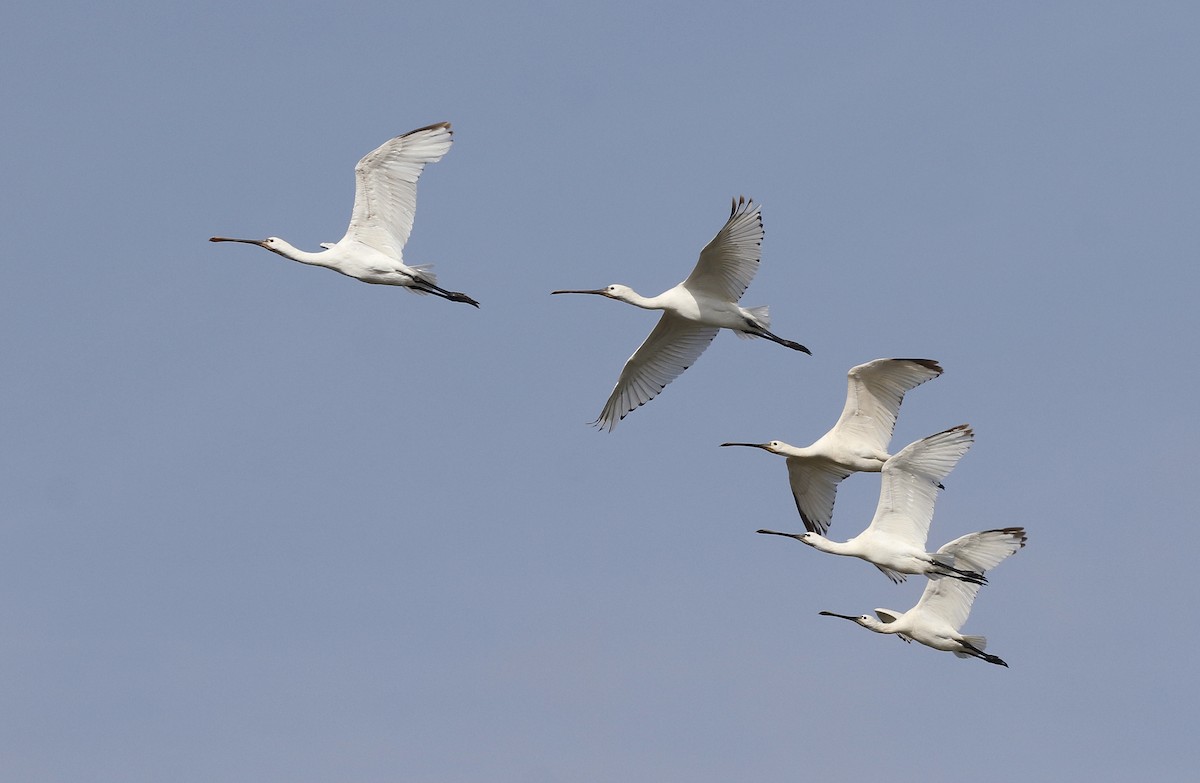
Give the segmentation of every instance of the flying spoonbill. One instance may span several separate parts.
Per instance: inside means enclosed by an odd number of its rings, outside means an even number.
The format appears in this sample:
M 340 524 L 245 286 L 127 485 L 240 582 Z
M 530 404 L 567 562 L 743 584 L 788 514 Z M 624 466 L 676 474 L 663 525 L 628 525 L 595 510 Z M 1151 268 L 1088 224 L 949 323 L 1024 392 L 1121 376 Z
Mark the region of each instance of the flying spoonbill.
M 900 406 L 907 391 L 942 374 L 943 370 L 936 361 L 928 359 L 877 359 L 849 369 L 846 403 L 840 417 L 832 429 L 808 447 L 799 447 L 777 440 L 759 444 L 727 442 L 720 446 L 750 446 L 785 456 L 793 497 L 807 531 L 825 534 L 830 525 L 838 484 L 853 472 L 879 472 L 890 455 L 888 449 Z
M 954 653 L 958 658 L 976 657 L 991 663 L 1008 667 L 1007 663 L 998 657 L 984 652 L 987 642 L 984 636 L 960 634 L 960 629 L 968 617 L 979 588 L 979 583 L 937 577 L 928 581 L 921 597 L 915 606 L 905 613 L 881 608 L 874 609 L 878 620 L 865 614 L 857 617 L 822 611 L 818 614 L 847 619 L 877 633 L 896 634 L 906 642 L 915 641 L 935 649 Z M 958 563 L 980 572 L 993 567 L 1024 545 L 1026 536 L 1021 528 L 1010 528 L 1005 531 L 986 531 L 1011 533 L 1020 544 L 1006 549 L 989 549 L 981 556 L 972 539 L 983 534 L 973 533 L 946 544 L 939 551 L 955 558 Z
M 794 350 L 812 354 L 804 345 L 778 337 L 769 330 L 768 307 L 743 308 L 737 304 L 758 269 L 764 232 L 759 205 L 742 197 L 734 199 L 730 216 L 725 225 L 701 252 L 697 264 L 687 279 L 657 296 L 644 297 L 625 285 L 617 284 L 594 290 L 555 290 L 551 294 L 594 294 L 625 302 L 644 309 L 665 311 L 650 335 L 627 361 L 612 392 L 594 425 L 610 431 L 631 411 L 651 400 L 700 356 L 721 328 L 731 329 L 740 337 L 762 337 Z
M 417 294 L 433 294 L 451 301 L 466 303 L 478 307 L 478 303 L 466 294 L 446 290 L 438 286 L 430 265 L 406 265 L 402 259 L 402 250 L 411 233 L 416 205 L 416 183 L 426 163 L 439 161 L 452 145 L 451 123 L 442 122 L 393 138 L 362 158 L 355 167 L 356 189 L 351 221 L 345 235 L 336 243 L 321 243 L 322 251 L 313 253 L 300 250 L 277 236 L 259 240 L 210 237 L 211 242 L 239 242 L 257 245 L 294 261 L 327 268 L 368 283 L 401 286 Z
M 883 464 L 880 496 L 875 514 L 866 530 L 845 542 L 837 542 L 811 531 L 800 534 L 763 530 L 757 532 L 794 538 L 821 551 L 838 555 L 857 557 L 871 563 L 896 583 L 904 582 L 907 574 L 924 574 L 931 577 L 947 576 L 980 584 L 987 582 L 980 568 L 959 566 L 958 559 L 970 562 L 1004 557 L 1023 546 L 1024 534 L 1020 527 L 980 532 L 958 539 L 953 550 L 928 553 L 925 549 L 937 494 L 942 481 L 971 446 L 974 433 L 968 425 L 961 425 L 910 444 Z

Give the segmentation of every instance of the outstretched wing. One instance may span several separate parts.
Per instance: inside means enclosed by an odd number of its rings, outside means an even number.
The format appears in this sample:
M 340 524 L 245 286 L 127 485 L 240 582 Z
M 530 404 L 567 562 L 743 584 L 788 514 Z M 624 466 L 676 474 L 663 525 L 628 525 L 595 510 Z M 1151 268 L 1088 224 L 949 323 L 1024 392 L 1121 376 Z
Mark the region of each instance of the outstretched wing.
M 443 122 L 413 131 L 388 141 L 362 158 L 356 166 L 356 193 L 352 215 L 347 234 L 369 246 L 399 259 L 412 230 L 416 203 L 416 184 L 426 163 L 439 161 L 453 143 L 450 123 Z
M 925 546 L 937 496 L 942 482 L 973 443 L 973 431 L 967 424 L 959 426 L 914 442 L 886 461 L 883 466 L 880 498 L 872 521 L 866 531 L 870 533 L 883 533 L 922 548 Z
M 955 568 L 983 573 L 990 570 L 1025 546 L 1027 537 L 1023 527 L 1010 527 L 1009 528 L 988 530 L 967 534 L 947 543 L 937 550 L 937 554 L 951 556 Z
M 764 233 L 759 205 L 742 197 L 734 200 L 730 218 L 724 226 L 702 251 L 696 266 L 683 284 L 689 290 L 733 302 L 739 301 L 758 269 Z
M 612 430 L 629 412 L 656 397 L 661 390 L 691 365 L 704 351 L 719 331 L 718 327 L 699 325 L 669 313 L 664 313 L 648 337 L 627 361 L 613 390 L 597 420 L 593 424 L 601 429 Z
M 929 579 L 918 603 L 905 614 L 910 615 L 923 613 L 942 618 L 956 631 L 960 630 L 967 619 L 979 588 L 978 584 L 947 577 L 933 579 Z
M 790 484 L 797 509 L 807 530 L 824 535 L 828 529 L 831 521 L 838 484 L 852 472 L 824 459 L 817 458 L 787 457 L 787 464 Z
M 832 431 L 846 438 L 852 438 L 875 451 L 887 453 L 900 406 L 907 391 L 942 374 L 943 370 L 936 361 L 927 359 L 878 359 L 851 368 L 848 373 L 848 388 L 845 406 Z

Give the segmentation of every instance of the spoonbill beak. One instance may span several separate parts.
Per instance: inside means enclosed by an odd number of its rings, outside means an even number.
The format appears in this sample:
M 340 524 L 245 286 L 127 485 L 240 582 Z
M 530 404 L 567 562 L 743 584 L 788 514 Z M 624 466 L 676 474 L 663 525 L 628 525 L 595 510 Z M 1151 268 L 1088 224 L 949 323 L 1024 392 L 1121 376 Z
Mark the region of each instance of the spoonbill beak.
M 551 294 L 582 294 L 605 295 L 607 293 L 606 289 L 596 289 L 592 290 L 560 290 L 552 291 Z
M 752 447 L 767 450 L 767 444 L 746 443 L 736 442 L 728 442 L 720 444 L 721 447 L 734 446 Z
M 855 622 L 857 622 L 858 618 L 859 617 L 843 615 L 826 611 L 821 611 L 818 615 L 837 617 Z
M 257 245 L 261 246 L 264 240 L 241 239 L 221 237 L 210 237 L 209 242 L 237 242 Z
M 765 529 L 760 529 L 755 532 L 761 534 L 768 534 L 786 537 L 790 537 L 798 540 L 802 540 L 802 535 L 800 534 L 782 532 Z

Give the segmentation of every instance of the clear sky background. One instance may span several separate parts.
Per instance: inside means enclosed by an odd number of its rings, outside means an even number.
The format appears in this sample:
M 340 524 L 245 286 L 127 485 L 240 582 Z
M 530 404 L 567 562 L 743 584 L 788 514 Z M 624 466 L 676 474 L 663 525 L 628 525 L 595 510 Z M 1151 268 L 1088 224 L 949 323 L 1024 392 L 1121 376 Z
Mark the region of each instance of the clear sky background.
M 1185 780 L 1197 766 L 1196 482 L 1200 91 L 1200 10 L 1190 3 L 490 3 L 269 4 L 215 1 L 198 4 L 11 2 L 0 15 L 0 227 L 4 241 L 0 316 L 0 774 L 5 781 L 402 781 L 406 783 L 799 780 Z M 967 623 L 1011 669 L 960 659 L 816 615 L 911 607 L 923 582 L 895 586 L 869 565 L 754 533 L 755 528 L 799 529 L 781 458 L 716 446 L 726 440 L 811 442 L 837 419 L 849 366 L 889 355 L 937 358 L 946 374 L 909 394 L 892 448 L 966 421 L 978 440 L 948 480 L 931 529 L 932 547 L 972 530 L 1024 524 L 1030 545 L 994 571 Z M 774 331 L 811 347 L 814 357 L 722 333 L 692 369 L 610 434 L 589 430 L 622 366 L 658 316 L 599 298 L 549 297 L 550 290 L 622 282 L 653 295 L 684 278 L 740 193 L 763 203 L 763 267 L 742 303 L 772 305 Z M 425 171 L 408 261 L 436 263 L 442 284 L 480 299 L 479 310 L 294 264 L 254 247 L 208 244 L 208 236 L 284 237 L 307 250 L 342 236 L 351 210 L 354 162 L 389 137 L 445 119 L 457 132 L 451 153 Z M 877 500 L 879 476 L 855 475 L 842 486 L 830 535 L 841 540 L 863 529 Z

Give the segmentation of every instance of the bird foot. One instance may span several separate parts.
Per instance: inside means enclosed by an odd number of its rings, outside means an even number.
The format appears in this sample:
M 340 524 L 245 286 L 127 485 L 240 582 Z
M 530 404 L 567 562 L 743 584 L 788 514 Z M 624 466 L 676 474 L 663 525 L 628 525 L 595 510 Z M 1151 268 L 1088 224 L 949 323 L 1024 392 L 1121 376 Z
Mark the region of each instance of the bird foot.
M 446 297 L 452 301 L 460 302 L 469 304 L 477 308 L 481 307 L 478 302 L 466 294 L 459 292 L 449 292 L 449 296 Z

